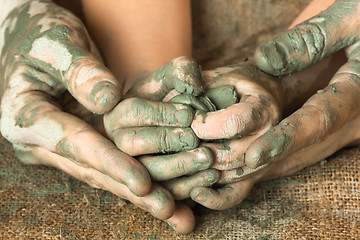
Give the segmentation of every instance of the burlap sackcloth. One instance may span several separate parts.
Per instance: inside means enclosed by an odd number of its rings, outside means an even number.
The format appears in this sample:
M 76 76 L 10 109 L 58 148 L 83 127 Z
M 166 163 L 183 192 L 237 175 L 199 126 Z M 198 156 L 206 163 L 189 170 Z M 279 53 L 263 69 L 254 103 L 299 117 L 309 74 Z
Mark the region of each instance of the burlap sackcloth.
M 199 207 L 194 210 L 197 217 L 197 226 L 192 234 L 184 236 L 175 234 L 164 222 L 155 219 L 149 214 L 105 191 L 94 189 L 57 170 L 43 166 L 30 166 L 20 163 L 15 157 L 10 144 L 0 137 L 0 239 L 221 239 L 360 239 L 360 148 L 345 149 L 314 166 L 308 168 L 292 176 L 257 184 L 244 202 L 238 206 L 225 211 L 212 211 Z M 309 1 L 275 0 L 261 0 L 257 1 L 247 0 L 193 0 L 194 57 L 206 68 L 233 63 L 245 57 L 251 58 L 254 47 L 260 42 L 285 29 Z

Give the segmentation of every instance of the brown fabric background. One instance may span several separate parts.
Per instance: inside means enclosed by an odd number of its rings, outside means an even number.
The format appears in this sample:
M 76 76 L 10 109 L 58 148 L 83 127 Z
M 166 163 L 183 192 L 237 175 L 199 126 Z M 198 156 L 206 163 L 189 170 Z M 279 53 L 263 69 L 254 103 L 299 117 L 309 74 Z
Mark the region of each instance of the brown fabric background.
M 107 192 L 94 189 L 55 169 L 42 166 L 26 166 L 15 158 L 10 144 L 0 137 L 0 239 L 221 239 L 360 239 L 360 148 L 345 149 L 324 161 L 293 176 L 257 184 L 246 200 L 238 206 L 222 212 L 196 207 L 197 223 L 196 229 L 192 234 L 185 236 L 175 234 L 166 224 L 143 211 Z M 193 0 L 194 31 L 194 55 L 204 68 L 209 68 L 239 61 L 245 57 L 251 58 L 255 46 L 260 42 L 285 29 L 309 1 L 276 0 Z

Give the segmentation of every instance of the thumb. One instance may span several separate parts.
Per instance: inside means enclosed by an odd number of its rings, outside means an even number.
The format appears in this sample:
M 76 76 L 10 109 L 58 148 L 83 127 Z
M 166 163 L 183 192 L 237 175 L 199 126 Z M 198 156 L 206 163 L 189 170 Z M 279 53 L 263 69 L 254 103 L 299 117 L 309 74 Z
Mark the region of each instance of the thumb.
M 257 48 L 255 52 L 255 61 L 259 68 L 267 73 L 278 76 L 288 74 L 302 70 L 323 59 L 337 51 L 351 45 L 359 39 L 359 32 L 357 29 L 360 22 L 359 14 L 360 10 L 359 6 L 360 2 L 356 0 L 338 0 L 326 10 L 314 17 L 296 26 L 292 29 L 264 43 Z

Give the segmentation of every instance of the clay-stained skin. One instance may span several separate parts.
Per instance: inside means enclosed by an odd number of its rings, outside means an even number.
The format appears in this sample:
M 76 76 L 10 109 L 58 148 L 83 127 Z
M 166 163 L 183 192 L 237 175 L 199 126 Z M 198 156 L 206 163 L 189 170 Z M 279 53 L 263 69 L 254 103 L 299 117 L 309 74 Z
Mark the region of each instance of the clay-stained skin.
M 1 51 L 1 55 L 0 74 L 4 80 L 1 89 L 1 95 L 3 95 L 5 90 L 9 88 L 9 80 L 21 75 L 23 83 L 19 84 L 24 86 L 11 87 L 7 94 L 16 95 L 24 91 L 37 90 L 43 90 L 56 98 L 64 92 L 66 88 L 85 106 L 95 112 L 103 112 L 102 107 L 111 108 L 118 100 L 120 91 L 104 95 L 106 86 L 114 86 L 115 80 L 112 75 L 98 76 L 104 73 L 101 64 L 88 56 L 87 50 L 92 52 L 92 44 L 85 29 L 80 20 L 67 11 L 49 2 L 32 1 L 14 10 L 2 24 L 1 29 L 4 34 L 4 41 Z M 103 76 L 103 81 L 96 85 L 96 79 Z
M 247 166 L 254 168 L 263 164 L 276 162 L 306 147 L 321 143 L 349 122 L 360 110 L 358 106 L 360 89 L 359 84 L 360 69 L 359 64 L 359 36 L 358 27 L 360 23 L 359 13 L 360 13 L 359 1 L 346 1 L 338 0 L 325 11 L 297 26 L 293 29 L 266 43 L 258 49 L 256 57 L 260 68 L 273 74 L 279 75 L 300 70 L 318 61 L 340 49 L 347 47 L 346 51 L 348 60 L 331 79 L 328 86 L 323 89 L 319 89 L 303 106 L 287 118 L 279 125 L 269 131 L 257 140 L 249 148 L 245 161 Z M 281 44 L 281 48 L 276 49 L 271 47 L 273 43 Z M 267 59 L 267 55 L 274 59 Z M 275 62 L 280 64 L 275 67 Z
M 205 117 L 197 114 L 192 124 L 193 131 L 202 139 L 220 139 L 237 138 L 242 136 L 246 136 L 276 123 L 280 116 L 280 108 L 279 103 L 282 99 L 280 83 L 275 81 L 269 76 L 262 73 L 251 64 L 244 64 L 230 66 L 212 70 L 204 73 L 204 85 L 207 90 L 205 94 L 218 108 L 223 110 L 207 113 Z M 238 102 L 238 95 L 241 100 Z
M 278 76 L 287 74 L 302 70 L 323 59 L 337 51 L 353 44 L 359 40 L 360 34 L 358 29 L 360 9 L 358 0 L 338 0 L 325 11 L 314 17 L 296 26 L 291 30 L 262 44 L 256 51 L 255 58 L 257 65 L 264 71 L 270 74 Z
M 136 96 L 140 96 L 147 99 L 154 100 L 158 101 L 163 99 L 170 91 L 174 89 L 178 92 L 192 95 L 197 96 L 204 91 L 200 81 L 201 77 L 201 73 L 200 68 L 196 62 L 192 59 L 187 57 L 178 57 L 166 64 L 161 67 L 150 76 L 140 81 L 136 82 L 132 89 L 129 90 L 128 95 L 130 97 Z
M 79 166 L 89 166 L 125 185 L 136 195 L 143 195 L 148 193 L 150 189 L 150 177 L 145 168 L 134 159 L 120 152 L 113 144 L 98 133 L 90 126 L 75 116 L 62 112 L 62 108 L 59 103 L 63 94 L 67 90 L 87 109 L 88 113 L 103 113 L 110 110 L 119 100 L 122 91 L 114 84 L 118 84 L 113 76 L 96 57 L 97 53 L 82 23 L 68 11 L 57 6 L 49 1 L 40 1 L 34 0 L 21 5 L 13 10 L 2 24 L 0 30 L 4 41 L 1 41 L 0 76 L 2 80 L 1 93 L 1 134 L 12 143 L 23 160 L 32 163 L 39 163 L 55 166 L 64 170 L 61 165 L 52 164 L 52 160 L 61 158 L 62 165 L 69 161 L 75 163 Z M 43 159 L 38 155 L 28 157 L 39 149 L 51 153 L 49 158 Z M 92 153 L 84 149 L 97 149 L 98 153 Z M 78 178 L 85 181 L 82 175 Z
M 220 177 L 220 172 L 214 169 L 208 169 L 194 174 L 190 176 L 186 176 L 173 179 L 161 183 L 168 189 L 169 189 L 173 196 L 175 200 L 182 200 L 188 198 L 189 198 L 191 190 L 196 187 L 210 187 L 214 184 L 217 183 Z
M 210 150 L 206 148 L 201 148 L 190 151 L 176 154 L 159 156 L 155 158 L 152 156 L 142 156 L 138 158 L 140 162 L 144 165 L 149 172 L 153 180 L 158 181 L 162 181 L 175 178 L 180 176 L 192 174 L 210 168 L 213 163 L 213 158 L 212 154 Z

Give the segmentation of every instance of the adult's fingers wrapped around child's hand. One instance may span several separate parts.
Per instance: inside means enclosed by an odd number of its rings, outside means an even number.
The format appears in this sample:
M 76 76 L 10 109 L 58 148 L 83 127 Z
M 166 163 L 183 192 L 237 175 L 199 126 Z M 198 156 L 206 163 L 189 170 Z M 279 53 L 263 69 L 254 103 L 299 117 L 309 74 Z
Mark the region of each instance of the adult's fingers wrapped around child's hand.
M 199 138 L 207 140 L 220 139 L 240 138 L 245 136 L 254 135 L 267 129 L 277 123 L 281 113 L 280 105 L 281 99 L 281 87 L 278 81 L 270 76 L 259 71 L 254 65 L 248 64 L 240 64 L 219 68 L 204 72 L 204 77 L 203 81 L 206 89 L 205 95 L 217 106 L 218 111 L 205 113 L 201 112 L 197 114 L 192 124 L 192 128 Z M 237 95 L 241 101 L 238 102 L 233 100 Z M 225 102 L 230 100 L 230 103 Z

